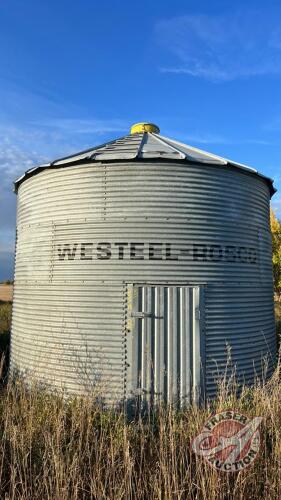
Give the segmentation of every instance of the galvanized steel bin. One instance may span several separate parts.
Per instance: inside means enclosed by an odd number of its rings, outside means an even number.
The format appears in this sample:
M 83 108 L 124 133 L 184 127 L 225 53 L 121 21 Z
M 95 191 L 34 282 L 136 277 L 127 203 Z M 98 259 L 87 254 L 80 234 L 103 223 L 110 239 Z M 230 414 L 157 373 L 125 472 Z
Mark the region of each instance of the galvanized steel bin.
M 271 180 L 246 167 L 173 141 L 147 129 L 86 152 L 39 167 L 28 172 L 15 183 L 18 196 L 16 260 L 12 327 L 11 374 L 19 372 L 28 380 L 35 379 L 71 393 L 99 392 L 106 402 L 116 402 L 139 395 L 146 400 L 179 401 L 183 404 L 215 395 L 217 380 L 234 368 L 239 379 L 250 385 L 256 377 L 265 377 L 272 373 L 276 358 L 269 210 L 270 197 L 274 191 Z

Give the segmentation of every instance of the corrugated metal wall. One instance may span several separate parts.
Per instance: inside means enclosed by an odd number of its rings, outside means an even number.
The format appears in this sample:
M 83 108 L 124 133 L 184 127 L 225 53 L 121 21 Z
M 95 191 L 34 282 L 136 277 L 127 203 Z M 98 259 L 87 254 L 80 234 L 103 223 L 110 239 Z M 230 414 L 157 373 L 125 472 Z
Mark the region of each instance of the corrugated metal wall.
M 207 395 L 214 395 L 216 375 L 225 369 L 228 343 L 232 348 L 233 363 L 240 375 L 244 374 L 247 381 L 252 381 L 255 374 L 261 375 L 261 357 L 269 352 L 269 370 L 274 366 L 275 350 L 271 256 L 271 242 L 269 230 L 269 188 L 262 179 L 230 167 L 168 163 L 133 163 L 96 164 L 45 170 L 21 184 L 18 191 L 17 243 L 12 334 L 11 367 L 39 377 L 76 393 L 99 382 L 113 400 L 124 396 L 125 350 L 127 336 L 125 316 L 128 283 L 206 285 L 205 327 L 206 331 L 206 381 Z

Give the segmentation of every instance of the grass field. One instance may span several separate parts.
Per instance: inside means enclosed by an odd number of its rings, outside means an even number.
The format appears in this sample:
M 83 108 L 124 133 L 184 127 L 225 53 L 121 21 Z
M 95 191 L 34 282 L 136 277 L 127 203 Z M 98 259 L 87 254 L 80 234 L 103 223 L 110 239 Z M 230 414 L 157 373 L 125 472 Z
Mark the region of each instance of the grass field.
M 89 399 L 77 399 L 66 402 L 59 396 L 51 395 L 34 387 L 29 391 L 19 382 L 2 386 L 0 397 L 0 498 L 15 499 L 50 499 L 54 500 L 83 499 L 210 499 L 250 499 L 279 500 L 281 496 L 281 399 L 280 366 L 269 383 L 249 389 L 245 388 L 238 398 L 234 390 L 228 395 L 222 383 L 217 400 L 205 408 L 193 407 L 184 411 L 161 409 L 150 418 L 127 421 L 123 414 L 108 410 L 102 410 Z M 249 416 L 263 416 L 261 452 L 252 466 L 236 474 L 218 473 L 193 455 L 189 442 L 200 430 L 210 414 L 230 407 Z M 0 308 L 0 326 L 2 333 L 9 331 L 10 305 L 1 303 Z M 281 308 L 278 307 L 278 327 L 280 332 Z

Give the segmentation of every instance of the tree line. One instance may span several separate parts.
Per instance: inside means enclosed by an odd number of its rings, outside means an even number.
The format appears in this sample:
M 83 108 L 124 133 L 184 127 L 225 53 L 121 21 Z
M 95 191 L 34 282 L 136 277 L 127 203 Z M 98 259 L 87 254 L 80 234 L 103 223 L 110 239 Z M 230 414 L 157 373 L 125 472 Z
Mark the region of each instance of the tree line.
M 273 261 L 273 267 L 274 287 L 276 295 L 280 298 L 281 296 L 281 222 L 276 216 L 273 210 L 271 210 L 270 218 L 271 226 L 272 239 Z

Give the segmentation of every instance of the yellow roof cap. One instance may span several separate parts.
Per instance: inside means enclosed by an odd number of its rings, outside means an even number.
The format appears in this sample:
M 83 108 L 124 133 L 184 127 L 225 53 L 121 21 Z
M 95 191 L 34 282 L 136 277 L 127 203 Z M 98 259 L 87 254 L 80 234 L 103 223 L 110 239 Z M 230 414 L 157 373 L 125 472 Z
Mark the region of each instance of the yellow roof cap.
M 142 122 L 132 125 L 130 133 L 133 134 L 145 132 L 160 133 L 160 130 L 158 126 L 152 123 L 145 122 Z

